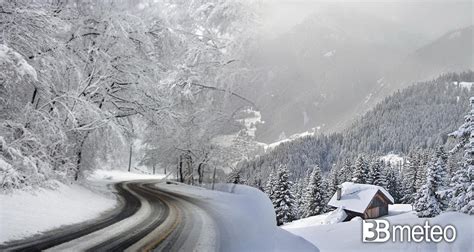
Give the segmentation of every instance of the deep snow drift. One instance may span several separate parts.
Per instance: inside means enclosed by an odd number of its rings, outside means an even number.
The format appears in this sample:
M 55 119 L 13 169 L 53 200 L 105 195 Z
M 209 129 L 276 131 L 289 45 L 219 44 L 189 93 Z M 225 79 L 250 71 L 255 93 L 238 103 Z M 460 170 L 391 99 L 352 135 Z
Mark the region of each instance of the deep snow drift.
M 453 212 L 444 213 L 434 218 L 418 218 L 409 205 L 394 205 L 389 205 L 389 215 L 381 218 L 387 220 L 392 224 L 423 224 L 427 219 L 431 225 L 438 224 L 442 226 L 450 224 L 455 226 L 457 230 L 457 239 L 452 243 L 441 242 L 437 244 L 424 242 L 420 243 L 410 242 L 406 242 L 402 243 L 389 241 L 385 243 L 362 243 L 362 224 L 360 218 L 347 222 L 326 225 L 329 214 L 320 215 L 298 220 L 283 226 L 283 228 L 292 233 L 303 237 L 315 245 L 322 251 L 375 251 L 373 252 L 385 251 L 471 251 L 473 244 L 473 239 L 474 217 L 464 214 Z

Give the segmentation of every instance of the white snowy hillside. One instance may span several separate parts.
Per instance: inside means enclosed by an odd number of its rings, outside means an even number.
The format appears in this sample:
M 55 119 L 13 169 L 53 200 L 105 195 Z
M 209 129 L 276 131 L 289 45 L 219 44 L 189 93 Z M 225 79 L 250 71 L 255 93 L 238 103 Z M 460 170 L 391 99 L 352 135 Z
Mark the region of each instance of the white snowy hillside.
M 419 243 L 411 242 L 393 242 L 389 241 L 385 243 L 362 243 L 362 225 L 360 217 L 352 220 L 353 221 L 339 223 L 331 222 L 330 214 L 333 212 L 298 220 L 283 226 L 283 229 L 307 239 L 322 251 L 372 251 L 376 252 L 385 251 L 424 251 L 428 252 L 437 251 L 472 251 L 472 242 L 474 222 L 474 217 L 462 213 L 450 212 L 444 213 L 434 218 L 418 218 L 412 210 L 410 205 L 396 204 L 389 206 L 389 215 L 382 218 L 387 220 L 392 224 L 416 224 L 423 225 L 427 219 L 431 225 L 437 224 L 444 226 L 449 224 L 454 225 L 457 231 L 457 237 L 455 241 L 451 243 L 443 242 L 438 243 L 430 242 L 423 242 Z
M 265 145 L 265 151 L 270 151 L 276 147 L 283 143 L 288 142 L 299 139 L 309 136 L 317 136 L 320 131 L 322 127 L 320 126 L 316 126 L 318 127 L 313 128 L 310 130 L 303 132 L 294 134 L 289 137 L 286 137 L 275 142 Z

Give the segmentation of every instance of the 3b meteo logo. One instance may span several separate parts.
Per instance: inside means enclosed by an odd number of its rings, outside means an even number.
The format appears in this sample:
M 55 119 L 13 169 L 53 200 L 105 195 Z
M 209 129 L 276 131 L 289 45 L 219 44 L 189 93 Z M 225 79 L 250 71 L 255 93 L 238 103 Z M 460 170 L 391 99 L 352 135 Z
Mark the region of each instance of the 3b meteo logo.
M 439 225 L 431 225 L 426 220 L 424 225 L 392 225 L 386 220 L 380 220 L 363 220 L 362 225 L 362 241 L 365 243 L 381 243 L 389 241 L 390 239 L 394 242 L 433 242 L 437 243 L 443 241 L 450 243 L 456 239 L 456 230 L 454 226 L 450 225 L 443 227 Z

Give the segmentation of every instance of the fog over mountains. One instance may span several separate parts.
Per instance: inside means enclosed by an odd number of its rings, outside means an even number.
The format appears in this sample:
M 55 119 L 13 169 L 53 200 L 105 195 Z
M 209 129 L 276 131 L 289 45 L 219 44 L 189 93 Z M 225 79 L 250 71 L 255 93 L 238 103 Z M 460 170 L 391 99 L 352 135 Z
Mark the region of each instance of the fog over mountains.
M 473 33 L 470 8 L 472 4 L 468 2 L 456 4 L 416 2 L 411 5 L 403 5 L 399 3 L 390 3 L 386 6 L 379 3 L 356 2 L 352 3 L 302 2 L 282 1 L 281 6 L 288 7 L 288 16 L 279 18 L 288 22 L 281 26 L 284 32 L 274 32 L 272 36 L 262 33 L 262 39 L 257 42 L 256 50 L 249 56 L 255 69 L 263 70 L 261 75 L 245 95 L 256 102 L 265 123 L 258 126 L 257 140 L 268 143 L 278 140 L 279 136 L 289 135 L 318 127 L 324 132 L 340 131 L 355 118 L 361 115 L 386 96 L 417 81 L 432 79 L 442 73 L 473 69 L 473 53 L 472 49 Z M 305 13 L 303 19 L 297 13 Z M 296 24 L 289 27 L 292 19 Z M 409 15 L 419 15 L 411 19 Z

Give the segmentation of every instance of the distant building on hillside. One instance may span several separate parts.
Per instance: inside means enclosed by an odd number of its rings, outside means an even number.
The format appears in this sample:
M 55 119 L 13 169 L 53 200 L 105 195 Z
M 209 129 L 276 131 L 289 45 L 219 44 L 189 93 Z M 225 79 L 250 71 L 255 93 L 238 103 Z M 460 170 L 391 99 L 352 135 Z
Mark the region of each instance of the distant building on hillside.
M 364 219 L 370 219 L 380 217 L 388 214 L 388 205 L 395 203 L 393 198 L 384 188 L 374 185 L 351 183 L 353 182 L 345 182 L 339 186 L 337 191 L 330 200 L 328 204 L 330 206 L 343 209 L 346 213 L 348 217 L 343 221 L 347 221 L 357 216 L 359 216 Z

